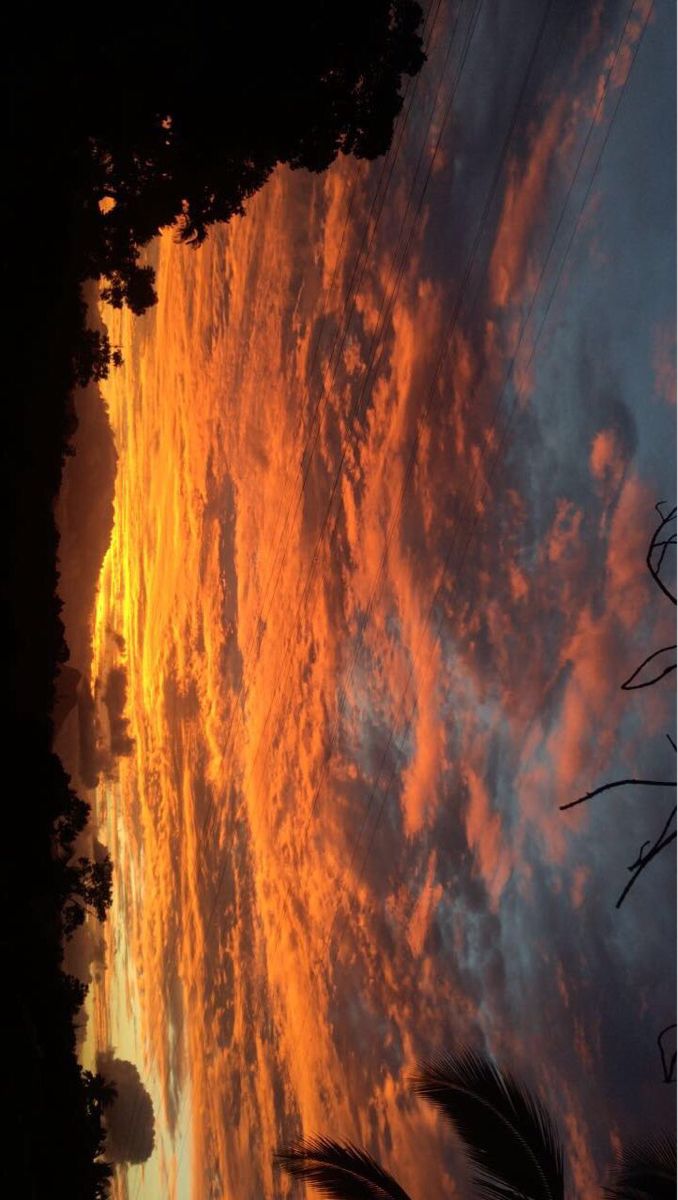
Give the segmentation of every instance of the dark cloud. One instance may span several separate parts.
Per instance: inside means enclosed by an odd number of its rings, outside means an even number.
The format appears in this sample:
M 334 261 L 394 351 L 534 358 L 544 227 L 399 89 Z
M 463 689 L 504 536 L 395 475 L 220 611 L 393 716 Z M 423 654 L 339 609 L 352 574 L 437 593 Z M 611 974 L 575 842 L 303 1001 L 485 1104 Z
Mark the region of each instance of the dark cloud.
M 121 666 L 114 666 L 109 671 L 102 696 L 102 700 L 108 715 L 110 738 L 110 752 L 115 757 L 128 756 L 132 754 L 134 747 L 134 741 L 129 732 L 129 720 L 125 715 L 125 710 L 127 699 L 127 674 L 125 668 Z

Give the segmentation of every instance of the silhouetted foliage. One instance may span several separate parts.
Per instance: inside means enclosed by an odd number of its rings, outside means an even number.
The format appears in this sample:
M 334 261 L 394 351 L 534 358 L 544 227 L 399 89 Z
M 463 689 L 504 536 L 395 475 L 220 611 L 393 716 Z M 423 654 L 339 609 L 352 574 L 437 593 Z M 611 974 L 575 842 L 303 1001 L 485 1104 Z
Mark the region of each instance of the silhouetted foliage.
M 22 1178 L 11 1194 L 89 1200 L 109 1193 L 111 1169 L 101 1158 L 99 1120 L 76 1059 L 73 1018 L 80 1008 L 84 987 L 63 974 L 63 937 L 92 909 L 104 917 L 111 891 L 77 850 L 85 811 L 52 749 L 55 680 L 68 658 L 58 590 L 55 500 L 78 423 L 72 389 L 90 378 L 103 379 L 120 358 L 101 330 L 92 329 L 80 288 L 85 279 L 101 280 L 110 302 L 140 313 L 156 300 L 152 271 L 139 252 L 160 227 L 174 223 L 177 240 L 197 248 L 212 223 L 238 214 L 279 163 L 321 171 L 340 152 L 370 157 L 385 152 L 402 98 L 401 77 L 421 67 L 420 7 L 411 0 L 347 0 L 279 6 L 263 18 L 250 7 L 120 2 L 116 7 L 46 7 L 38 22 L 30 6 L 12 6 L 4 19 L 3 163 L 10 183 L 3 191 L 3 269 L 13 297 L 3 321 L 11 400 L 4 441 L 4 507 L 8 516 L 3 585 L 8 651 L 6 687 L 13 708 L 5 732 L 22 775 L 28 802 L 9 813 L 0 880 L 5 911 L 16 910 L 17 895 L 26 899 L 2 934 L 13 977 L 3 1022 L 14 1092 L 5 1131 Z
M 75 839 L 86 827 L 90 813 L 90 805 L 81 799 L 74 790 L 69 787 L 66 793 L 66 802 L 54 825 L 56 841 L 61 852 L 70 858 Z
M 139 267 L 135 262 L 128 265 L 121 265 L 111 270 L 106 286 L 101 289 L 101 298 L 115 308 L 121 308 L 126 304 L 134 314 L 140 315 L 157 302 L 157 296 L 154 286 L 154 272 L 152 266 Z
M 111 366 L 122 366 L 122 355 L 119 349 L 111 349 L 109 335 L 105 331 L 83 328 L 75 348 L 74 357 L 74 370 L 76 383 L 84 388 L 90 380 L 97 382 L 107 378 Z
M 108 9 L 48 11 L 31 38 L 33 58 L 40 64 L 42 91 L 51 100 L 53 128 L 62 128 L 79 176 L 78 250 L 80 278 L 105 278 L 104 299 L 140 314 L 156 301 L 152 268 L 139 262 L 139 250 L 164 227 L 174 225 L 176 239 L 195 248 L 203 242 L 210 225 L 243 213 L 248 199 L 261 188 L 279 163 L 316 172 L 325 170 L 341 153 L 372 160 L 387 151 L 403 100 L 402 77 L 419 71 L 424 61 L 421 36 L 422 8 L 413 0 L 324 0 L 269 8 L 265 20 L 250 6 L 199 4 L 192 6 L 188 33 L 185 7 L 175 3 L 132 5 L 122 0 L 112 20 Z
M 481 1200 L 562 1200 L 566 1190 L 562 1139 L 547 1109 L 536 1095 L 486 1057 L 464 1049 L 457 1055 L 445 1055 L 420 1065 L 412 1080 L 413 1090 L 438 1107 L 454 1127 L 471 1170 L 474 1193 Z M 307 1136 L 279 1150 L 274 1159 L 284 1171 L 334 1200 L 409 1200 L 399 1183 L 369 1154 L 354 1144 L 320 1136 Z M 659 1136 L 622 1153 L 607 1194 L 628 1200 L 661 1200 L 676 1193 L 676 1149 L 674 1136 Z
M 675 1136 L 663 1135 L 636 1143 L 623 1150 L 613 1174 L 611 1185 L 605 1188 L 605 1194 L 618 1200 L 674 1200 L 676 1193 L 676 1145 Z
M 88 985 L 71 975 L 64 974 L 64 991 L 67 1002 L 71 1007 L 73 1013 L 83 1006 L 88 990 Z
M 82 924 L 89 911 L 101 921 L 105 920 L 112 898 L 112 875 L 113 865 L 107 853 L 100 861 L 94 861 L 82 855 L 74 862 L 63 867 L 63 890 L 67 900 L 63 910 L 64 933 L 67 938 Z
M 115 1096 L 106 1113 L 106 1152 L 112 1161 L 118 1163 L 140 1164 L 148 1160 L 153 1151 L 155 1143 L 155 1120 L 152 1099 L 141 1078 L 137 1067 L 131 1062 L 116 1057 L 111 1052 L 97 1055 L 97 1069 L 115 1088 Z
M 562 1141 L 549 1113 L 538 1097 L 484 1056 L 467 1050 L 457 1055 L 445 1055 L 435 1060 L 421 1064 L 413 1080 L 414 1092 L 434 1104 L 454 1124 L 472 1166 L 473 1180 L 480 1194 L 491 1200 L 512 1196 L 530 1197 L 534 1200 L 558 1200 L 564 1195 L 564 1167 Z
M 277 1163 L 293 1178 L 297 1178 L 320 1191 L 323 1196 L 340 1200 L 410 1200 L 409 1196 L 393 1177 L 366 1151 L 350 1142 L 341 1142 L 320 1136 L 301 1138 L 276 1154 Z

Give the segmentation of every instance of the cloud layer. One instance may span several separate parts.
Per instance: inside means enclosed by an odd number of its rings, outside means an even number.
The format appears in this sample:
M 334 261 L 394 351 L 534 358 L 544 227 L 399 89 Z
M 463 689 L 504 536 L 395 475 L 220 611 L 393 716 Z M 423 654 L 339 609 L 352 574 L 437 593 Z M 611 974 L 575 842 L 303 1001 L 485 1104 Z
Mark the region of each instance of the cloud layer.
M 647 468 L 675 417 L 668 403 L 670 279 L 644 308 L 654 326 L 620 345 L 613 328 L 632 319 L 618 294 L 599 309 L 600 262 L 625 255 L 618 175 L 601 170 L 560 278 L 559 267 L 596 155 L 568 189 L 607 74 L 599 137 L 626 76 L 614 55 L 625 16 L 614 5 L 558 6 L 538 42 L 542 9 L 536 4 L 507 41 L 482 15 L 461 74 L 466 13 L 443 75 L 450 25 L 442 18 L 394 167 L 341 162 L 323 178 L 279 171 L 239 222 L 215 233 L 195 256 L 163 237 L 155 247 L 160 305 L 140 321 L 106 314 L 126 362 L 106 388 L 119 459 L 113 540 L 102 571 L 97 609 L 96 672 L 103 680 L 111 665 L 110 627 L 125 638 L 130 755 L 120 760 L 119 783 L 100 785 L 118 870 L 116 1004 L 137 1024 L 156 1096 L 159 1170 L 168 1194 L 180 1194 L 188 1168 L 194 1196 L 282 1194 L 288 1185 L 273 1174 L 272 1149 L 304 1128 L 363 1141 L 419 1196 L 461 1179 L 449 1135 L 406 1088 L 416 1056 L 466 1042 L 487 1048 L 542 1091 L 563 1123 L 578 1188 L 588 1191 L 613 1153 L 615 1141 L 671 1114 L 650 1059 L 657 1030 L 671 1018 L 671 914 L 664 902 L 672 864 L 658 861 L 619 914 L 613 907 L 638 846 L 664 823 L 662 803 L 628 795 L 562 814 L 557 805 L 621 772 L 676 770 L 664 735 L 671 719 L 666 693 L 624 694 L 618 686 L 672 622 L 643 564 L 658 488 L 673 484 L 670 461 L 660 477 Z M 659 399 L 648 418 L 625 356 Z M 643 51 L 662 57 L 653 23 Z M 639 38 L 636 18 L 622 40 L 622 54 Z M 389 180 L 383 211 L 371 200 Z M 536 45 L 522 104 L 513 112 Z

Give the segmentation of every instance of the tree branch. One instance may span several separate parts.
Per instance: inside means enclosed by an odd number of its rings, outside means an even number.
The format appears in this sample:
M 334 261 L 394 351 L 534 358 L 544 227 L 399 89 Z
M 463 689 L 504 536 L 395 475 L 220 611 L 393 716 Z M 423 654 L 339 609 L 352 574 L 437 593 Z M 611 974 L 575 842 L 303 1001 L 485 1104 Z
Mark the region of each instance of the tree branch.
M 640 875 L 656 856 L 676 839 L 675 829 L 669 836 L 665 836 L 676 815 L 676 807 L 674 807 L 659 836 L 655 841 L 650 851 L 645 855 L 645 847 L 650 844 L 649 840 L 643 843 L 637 858 L 627 869 L 633 873 L 631 879 L 623 890 L 615 907 L 619 908 Z
M 676 669 L 677 665 L 675 661 L 668 665 L 658 674 L 642 682 L 634 683 L 633 680 L 642 672 L 643 668 L 658 656 L 678 650 L 678 646 L 674 644 L 660 649 L 647 656 L 644 660 L 628 679 L 621 686 L 621 690 L 638 690 L 652 685 L 657 682 Z
M 647 567 L 660 590 L 664 593 L 671 602 L 676 605 L 676 597 L 664 583 L 661 577 L 660 572 L 666 550 L 667 545 L 675 544 L 675 534 L 670 535 L 668 539 L 660 540 L 660 536 L 666 525 L 675 519 L 677 510 L 675 505 L 668 514 L 664 517 L 661 506 L 666 502 L 662 501 L 655 506 L 661 518 L 660 524 L 655 531 L 650 543 L 646 558 Z M 663 547 L 658 565 L 653 564 L 653 554 L 660 546 Z
M 663 1039 L 666 1034 L 677 1029 L 676 1023 L 672 1023 L 665 1027 L 659 1034 L 657 1038 L 657 1043 L 659 1050 L 662 1064 L 663 1078 L 665 1083 L 672 1083 L 676 1081 L 675 1075 L 677 1056 L 676 1051 L 671 1052 L 667 1066 L 667 1058 L 663 1043 Z
M 575 800 L 563 805 L 559 806 L 561 811 L 565 811 L 575 807 L 583 803 L 596 796 L 613 789 L 626 786 L 644 786 L 677 787 L 677 780 L 668 781 L 664 780 L 640 779 L 629 778 L 611 782 L 593 790 Z

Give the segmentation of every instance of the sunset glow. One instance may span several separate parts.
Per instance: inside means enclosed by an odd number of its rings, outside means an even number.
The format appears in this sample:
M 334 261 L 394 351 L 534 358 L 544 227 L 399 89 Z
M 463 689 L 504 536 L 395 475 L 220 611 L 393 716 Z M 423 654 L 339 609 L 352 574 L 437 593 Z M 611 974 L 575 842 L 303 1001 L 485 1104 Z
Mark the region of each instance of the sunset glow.
M 619 285 L 629 264 L 634 197 L 619 199 L 631 167 L 614 135 L 626 131 L 640 160 L 653 120 L 651 77 L 673 18 L 639 7 L 628 30 L 591 23 L 559 59 L 535 18 L 513 60 L 494 61 L 502 105 L 472 82 L 497 40 L 482 17 L 462 74 L 463 21 L 446 59 L 452 19 L 443 4 L 428 64 L 411 102 L 394 165 L 342 159 L 322 176 L 279 168 L 242 217 L 215 229 L 195 252 L 164 234 L 150 248 L 160 302 L 141 318 L 100 305 L 102 317 L 125 362 L 102 386 L 118 451 L 114 526 L 96 597 L 92 678 L 101 686 L 113 666 L 124 669 L 132 750 L 97 787 L 97 814 L 116 869 L 104 980 L 95 987 L 96 1043 L 133 1055 L 153 1097 L 158 1138 L 153 1159 L 117 1179 L 122 1195 L 206 1198 L 288 1195 L 292 1185 L 273 1168 L 275 1146 L 305 1130 L 350 1138 L 371 1147 L 415 1196 L 458 1195 L 450 1133 L 407 1086 L 417 1056 L 464 1042 L 485 1046 L 541 1088 L 564 1128 L 579 1194 L 589 1196 L 633 1106 L 655 1104 L 650 1082 L 633 1097 L 619 1092 L 615 1044 L 624 1039 L 632 1078 L 671 1005 L 671 972 L 659 970 L 672 919 L 652 920 L 654 897 L 671 865 L 658 862 L 618 914 L 613 906 L 647 830 L 633 796 L 561 813 L 558 806 L 613 777 L 671 764 L 669 693 L 625 694 L 619 685 L 650 649 L 670 642 L 673 612 L 664 610 L 644 564 L 656 501 L 674 493 L 673 465 L 662 449 L 674 426 L 668 275 L 648 232 L 635 294 Z M 540 54 L 512 136 L 513 112 L 534 45 Z M 629 64 L 648 17 L 643 43 L 628 83 Z M 626 87 L 608 145 L 602 141 Z

